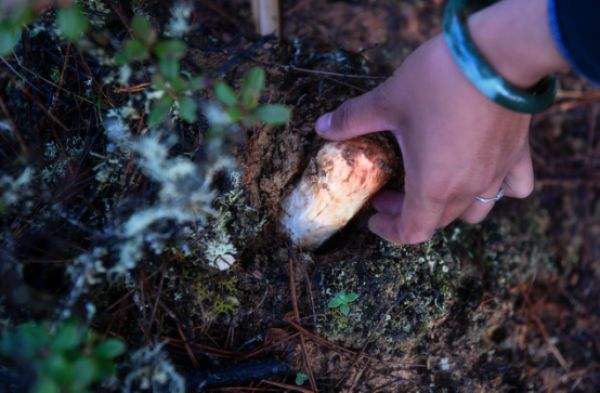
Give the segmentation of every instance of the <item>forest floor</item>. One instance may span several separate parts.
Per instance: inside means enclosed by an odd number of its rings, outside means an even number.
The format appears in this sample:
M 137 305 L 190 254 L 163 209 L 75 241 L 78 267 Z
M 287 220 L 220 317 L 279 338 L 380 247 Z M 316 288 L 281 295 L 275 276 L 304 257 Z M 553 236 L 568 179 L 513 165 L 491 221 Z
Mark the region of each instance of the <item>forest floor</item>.
M 600 383 L 600 94 L 574 76 L 563 76 L 557 105 L 534 117 L 531 141 L 536 176 L 535 193 L 525 200 L 506 200 L 499 204 L 484 223 L 473 227 L 455 223 L 437 234 L 431 242 L 417 247 L 392 246 L 367 231 L 368 208 L 315 253 L 292 248 L 277 226 L 281 202 L 323 142 L 313 132 L 314 121 L 322 113 L 379 84 L 418 45 L 439 32 L 443 1 L 410 0 L 282 1 L 282 41 L 254 37 L 248 2 L 195 1 L 194 20 L 203 29 L 187 39 L 191 54 L 184 59 L 184 69 L 209 71 L 237 86 L 248 69 L 259 64 L 267 71 L 266 100 L 286 104 L 294 110 L 291 122 L 283 128 L 250 127 L 232 145 L 240 176 L 221 175 L 215 208 L 221 213 L 215 225 L 202 236 L 217 236 L 222 229 L 233 245 L 235 264 L 224 272 L 207 266 L 202 257 L 185 255 L 173 245 L 172 252 L 159 255 L 148 254 L 130 277 L 134 285 L 102 283 L 85 292 L 85 302 L 93 302 L 96 312 L 90 324 L 107 335 L 122 338 L 132 349 L 164 340 L 166 351 L 179 372 L 194 381 L 225 369 L 226 386 L 206 387 L 209 392 L 598 392 Z M 13 254 L 23 266 L 24 285 L 41 293 L 38 308 L 26 315 L 40 317 L 49 313 L 43 302 L 69 294 L 64 264 L 96 241 L 62 217 L 34 226 L 9 217 Z M 67 206 L 102 211 L 103 195 L 118 195 L 123 201 L 116 210 L 130 211 L 135 199 L 152 189 L 136 170 L 126 170 L 127 187 L 91 190 L 86 184 L 92 165 L 87 157 L 69 164 L 70 179 L 57 184 L 52 198 Z M 93 117 L 95 106 L 56 110 L 57 116 L 80 118 L 65 122 L 84 143 L 86 154 L 102 141 L 98 124 L 83 126 L 85 116 Z M 21 98 L 2 93 L 2 113 L 13 113 L 14 122 L 33 131 L 38 127 L 55 130 L 56 122 L 46 111 L 33 126 L 27 113 L 16 113 Z M 281 360 L 294 370 L 287 376 L 266 375 L 251 383 L 230 375 Z M 183 142 L 176 148 L 192 157 L 197 153 L 199 125 L 174 129 Z M 346 316 L 326 306 L 339 290 L 359 295 Z M 45 59 L 30 68 L 66 65 L 48 51 L 30 56 L 29 63 Z M 62 140 L 68 145 L 67 137 L 48 131 L 25 139 L 37 143 L 39 156 L 48 140 Z M 87 75 L 85 61 L 73 59 L 65 74 L 75 86 L 78 72 Z M 9 295 L 4 310 L 14 319 L 25 318 L 20 304 L 12 304 Z M 393 181 L 394 188 L 403 185 L 400 174 Z M 107 92 L 116 103 L 121 92 Z M 148 9 L 160 15 L 161 7 Z

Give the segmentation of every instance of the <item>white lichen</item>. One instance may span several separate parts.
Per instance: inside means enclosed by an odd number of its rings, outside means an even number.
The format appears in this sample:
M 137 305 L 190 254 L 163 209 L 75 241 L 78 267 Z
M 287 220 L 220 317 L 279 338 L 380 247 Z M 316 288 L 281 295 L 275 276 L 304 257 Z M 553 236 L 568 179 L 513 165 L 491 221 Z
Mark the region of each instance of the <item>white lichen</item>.
M 33 169 L 27 166 L 19 176 L 15 177 L 0 173 L 0 209 L 10 206 L 18 202 L 20 198 L 29 193 L 29 189 L 33 176 Z
M 210 238 L 205 240 L 204 245 L 205 247 L 204 254 L 209 264 L 210 265 L 217 268 L 222 271 L 230 268 L 235 262 L 235 256 L 237 252 L 236 247 L 232 244 L 230 236 L 226 233 L 220 233 L 217 238 Z
M 208 168 L 202 168 L 188 159 L 180 156 L 169 158 L 169 147 L 175 142 L 170 138 L 163 141 L 158 133 L 135 139 L 128 137 L 114 125 L 113 136 L 122 143 L 127 141 L 133 152 L 137 153 L 137 163 L 144 174 L 160 186 L 157 203 L 149 207 L 136 211 L 123 223 L 118 232 L 122 241 L 119 245 L 119 262 L 108 271 L 112 275 L 120 275 L 134 268 L 143 254 L 143 246 L 148 243 L 155 254 L 162 253 L 164 236 L 154 230 L 154 226 L 170 222 L 181 228 L 186 223 L 201 228 L 206 224 L 208 218 L 217 214 L 211 206 L 216 193 L 210 188 L 215 173 L 224 168 L 233 166 L 233 160 L 225 156 Z
M 130 369 L 124 379 L 122 393 L 132 393 L 142 391 L 147 391 L 155 393 L 185 393 L 185 380 L 176 370 L 163 350 L 165 343 L 160 343 L 152 348 L 148 347 L 141 348 L 132 354 L 129 361 Z
M 191 15 L 193 9 L 191 5 L 185 2 L 177 2 L 171 9 L 171 17 L 166 27 L 165 31 L 165 35 L 172 37 L 180 38 L 190 31 L 191 27 L 189 23 L 189 19 Z

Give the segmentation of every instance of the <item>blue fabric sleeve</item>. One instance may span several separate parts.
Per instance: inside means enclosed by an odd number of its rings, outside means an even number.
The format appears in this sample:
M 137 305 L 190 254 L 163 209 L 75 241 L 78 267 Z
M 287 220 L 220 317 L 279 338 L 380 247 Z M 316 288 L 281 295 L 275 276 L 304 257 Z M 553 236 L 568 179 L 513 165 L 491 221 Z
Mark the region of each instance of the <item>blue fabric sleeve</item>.
M 600 0 L 549 0 L 548 16 L 553 36 L 562 54 L 574 70 L 593 83 L 600 86 Z

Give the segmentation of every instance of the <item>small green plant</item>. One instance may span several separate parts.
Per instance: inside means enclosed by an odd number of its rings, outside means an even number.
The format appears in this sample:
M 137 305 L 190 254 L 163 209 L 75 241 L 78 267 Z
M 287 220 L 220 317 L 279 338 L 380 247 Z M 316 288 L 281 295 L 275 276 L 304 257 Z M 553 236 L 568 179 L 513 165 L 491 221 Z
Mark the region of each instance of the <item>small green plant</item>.
M 349 315 L 350 309 L 349 303 L 353 302 L 358 299 L 358 294 L 354 293 L 346 293 L 343 289 L 333 298 L 329 301 L 328 306 L 329 308 L 338 310 L 345 316 Z
M 295 384 L 299 386 L 303 385 L 308 379 L 309 378 L 307 374 L 303 372 L 298 372 L 296 375 L 295 380 Z
M 12 361 L 31 367 L 34 371 L 37 377 L 31 393 L 80 393 L 87 392 L 91 385 L 112 376 L 115 371 L 114 359 L 124 353 L 125 347 L 121 340 L 114 339 L 100 340 L 100 336 L 76 320 L 69 320 L 52 329 L 48 322 L 38 323 L 29 323 L 19 326 L 12 330 L 3 332 L 0 337 L 0 355 Z
M 181 119 L 187 122 L 191 123 L 197 120 L 197 104 L 193 98 L 193 94 L 205 87 L 205 80 L 200 76 L 183 76 L 180 69 L 180 61 L 185 55 L 187 51 L 187 45 L 183 40 L 175 38 L 166 38 L 158 40 L 158 34 L 144 17 L 137 15 L 131 21 L 132 37 L 126 40 L 121 49 L 115 54 L 115 63 L 123 66 L 131 63 L 152 60 L 158 64 L 157 71 L 152 77 L 152 86 L 159 93 L 150 111 L 148 122 L 151 127 L 156 127 L 166 121 L 172 106 L 176 103 Z
M 202 76 L 182 71 L 180 62 L 187 53 L 187 45 L 183 39 L 175 37 L 160 37 L 149 21 L 140 15 L 135 15 L 130 24 L 131 37 L 125 40 L 114 56 L 115 63 L 123 68 L 124 81 L 130 78 L 132 63 L 143 63 L 149 70 L 156 69 L 152 73 L 152 87 L 154 91 L 147 120 L 150 127 L 157 127 L 166 122 L 173 107 L 177 108 L 178 114 L 183 121 L 190 123 L 197 121 L 198 102 L 195 96 L 212 83 Z M 247 127 L 253 126 L 260 122 L 275 126 L 286 124 L 290 117 L 290 110 L 283 104 L 259 104 L 261 95 L 265 82 L 265 72 L 261 67 L 254 67 L 245 77 L 239 95 L 225 82 L 220 81 L 215 84 L 215 96 L 224 107 L 225 124 L 230 125 L 241 124 Z M 0 19 L 0 57 L 9 54 L 20 40 L 22 28 L 35 20 L 37 16 L 30 6 L 25 6 Z M 81 5 L 77 3 L 71 3 L 56 10 L 56 24 L 61 36 L 68 41 L 77 42 L 90 30 L 90 22 Z M 220 134 L 220 129 L 213 129 L 210 137 Z
M 84 33 L 86 33 L 89 28 L 89 22 L 86 15 L 84 13 L 80 4 L 72 4 L 70 7 L 62 8 L 57 11 L 56 20 L 60 33 L 64 38 L 70 41 L 76 41 L 80 39 Z
M 14 11 L 0 19 L 0 56 L 5 56 L 11 53 L 14 47 L 19 41 L 21 37 L 21 31 L 23 26 L 31 22 L 34 18 L 34 14 L 29 7 L 25 7 L 25 8 Z
M 285 105 L 277 104 L 265 104 L 259 105 L 259 101 L 265 82 L 265 73 L 263 69 L 259 67 L 253 68 L 245 75 L 240 93 L 237 94 L 234 89 L 224 82 L 218 82 L 215 87 L 215 95 L 224 107 L 231 123 L 236 123 L 241 122 L 244 126 L 249 127 L 255 125 L 259 121 L 275 126 L 287 123 L 290 117 L 290 110 Z
M 0 56 L 5 56 L 9 54 L 20 40 L 23 27 L 36 20 L 37 16 L 30 4 L 25 3 L 24 5 L 16 6 L 5 15 L 0 15 Z M 82 8 L 79 4 L 72 3 L 60 8 L 56 12 L 56 23 L 61 36 L 69 41 L 77 41 L 86 33 L 89 28 L 89 21 Z M 0 12 L 5 10 L 0 9 Z

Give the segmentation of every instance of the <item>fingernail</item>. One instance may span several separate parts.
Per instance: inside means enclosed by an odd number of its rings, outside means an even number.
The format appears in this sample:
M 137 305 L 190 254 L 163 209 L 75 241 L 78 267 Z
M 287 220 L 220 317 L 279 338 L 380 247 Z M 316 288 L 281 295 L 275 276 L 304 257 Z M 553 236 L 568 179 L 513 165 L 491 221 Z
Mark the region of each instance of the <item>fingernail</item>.
M 319 117 L 316 123 L 315 128 L 318 133 L 325 133 L 329 132 L 331 128 L 332 118 L 332 113 L 330 112 Z

